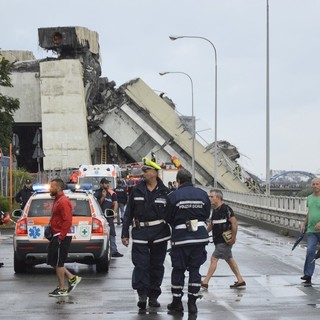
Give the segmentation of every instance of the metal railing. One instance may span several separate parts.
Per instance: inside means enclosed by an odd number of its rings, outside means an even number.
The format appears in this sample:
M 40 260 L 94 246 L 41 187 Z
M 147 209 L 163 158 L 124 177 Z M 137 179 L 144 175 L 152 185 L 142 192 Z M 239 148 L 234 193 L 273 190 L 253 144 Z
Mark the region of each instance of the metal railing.
M 241 193 L 225 190 L 223 190 L 224 198 L 226 201 L 230 201 L 234 203 L 238 203 L 244 205 L 257 207 L 276 211 L 297 213 L 302 215 L 306 215 L 307 211 L 307 202 L 306 198 L 298 197 L 276 196 L 269 196 L 261 194 L 253 194 Z
M 283 234 L 294 235 L 299 231 L 307 213 L 307 202 L 306 198 L 297 197 L 275 196 L 270 196 L 258 194 L 244 194 L 223 190 L 226 203 L 232 206 L 237 215 L 241 218 L 251 222 L 249 223 L 263 225 L 268 228 L 280 230 Z
M 307 199 L 300 197 L 274 196 L 268 196 L 263 194 L 243 193 L 226 190 L 222 190 L 224 197 L 224 201 L 231 206 L 238 217 L 249 221 L 253 224 L 260 224 L 281 230 L 285 230 L 289 234 L 293 235 L 300 231 L 300 227 L 307 213 Z M 201 188 L 208 192 L 213 188 L 207 187 L 203 187 Z

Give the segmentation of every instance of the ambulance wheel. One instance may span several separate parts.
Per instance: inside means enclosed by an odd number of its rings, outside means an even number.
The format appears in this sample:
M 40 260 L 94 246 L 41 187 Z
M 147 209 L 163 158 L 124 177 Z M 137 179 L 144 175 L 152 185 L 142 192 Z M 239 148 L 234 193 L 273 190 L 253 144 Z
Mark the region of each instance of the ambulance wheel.
M 109 268 L 110 258 L 111 260 L 111 255 L 110 240 L 107 245 L 107 247 L 102 257 L 99 258 L 96 262 L 96 271 L 100 273 L 104 272 L 108 272 Z
M 17 257 L 15 252 L 14 257 L 14 269 L 15 273 L 26 273 L 27 269 L 27 268 L 26 264 L 24 260 L 19 260 Z

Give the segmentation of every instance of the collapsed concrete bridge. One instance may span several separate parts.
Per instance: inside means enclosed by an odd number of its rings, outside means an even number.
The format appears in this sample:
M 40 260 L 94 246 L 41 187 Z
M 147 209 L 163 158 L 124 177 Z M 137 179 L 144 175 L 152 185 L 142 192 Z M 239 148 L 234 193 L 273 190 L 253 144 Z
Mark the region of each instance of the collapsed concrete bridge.
M 84 163 L 95 163 L 140 161 L 142 157 L 154 152 L 159 162 L 168 163 L 173 155 L 177 156 L 184 167 L 191 170 L 192 136 L 186 118 L 179 116 L 171 100 L 158 95 L 141 79 L 135 79 L 124 84 L 117 88 L 115 83 L 101 76 L 99 42 L 97 33 L 81 27 L 39 28 L 39 45 L 44 49 L 56 52 L 57 58 L 38 60 L 34 59 L 32 54 L 12 51 L 0 51 L 3 56 L 12 61 L 17 59 L 12 77 L 13 88 L 0 88 L 3 93 L 20 99 L 21 107 L 15 114 L 16 126 L 31 123 L 42 128 L 43 166 L 44 170 L 75 168 Z M 213 154 L 213 144 L 206 147 L 197 140 L 195 144 L 195 161 L 196 181 L 205 186 L 213 185 L 214 174 L 213 170 L 215 161 L 217 161 L 217 182 L 220 187 L 231 190 L 245 192 L 249 191 L 245 183 L 249 175 L 242 170 L 241 175 L 236 173 L 235 154 L 239 155 L 235 147 L 231 146 L 232 152 L 228 154 L 231 145 L 224 149 L 220 143 L 217 160 Z

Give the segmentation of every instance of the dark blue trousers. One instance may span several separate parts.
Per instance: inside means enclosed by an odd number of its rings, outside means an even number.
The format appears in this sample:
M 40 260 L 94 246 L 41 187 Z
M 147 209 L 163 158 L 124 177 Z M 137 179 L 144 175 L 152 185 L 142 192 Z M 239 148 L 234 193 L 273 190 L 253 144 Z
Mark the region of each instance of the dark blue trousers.
M 164 262 L 166 254 L 167 248 L 167 240 L 156 244 L 150 242 L 146 244 L 133 242 L 132 249 L 132 260 L 134 267 L 132 278 L 132 288 L 136 290 L 140 296 L 144 294 L 150 297 L 157 298 L 161 293 L 161 286 L 164 274 Z
M 181 298 L 183 295 L 183 291 L 185 279 L 185 271 L 189 271 L 188 296 L 198 297 L 198 293 L 200 289 L 201 285 L 201 276 L 199 271 L 202 264 L 206 261 L 207 257 L 207 253 L 205 249 L 205 245 L 189 245 L 191 246 L 177 247 L 173 247 L 170 254 L 173 268 L 171 275 L 171 291 L 174 297 Z

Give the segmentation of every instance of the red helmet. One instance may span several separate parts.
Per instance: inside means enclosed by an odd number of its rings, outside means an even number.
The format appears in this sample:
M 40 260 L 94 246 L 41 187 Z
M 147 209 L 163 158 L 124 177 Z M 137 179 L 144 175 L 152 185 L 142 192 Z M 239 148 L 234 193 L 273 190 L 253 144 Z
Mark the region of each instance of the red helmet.
M 0 211 L 0 223 L 2 224 L 6 223 L 10 221 L 10 215 L 7 211 L 6 213 L 2 211 Z

